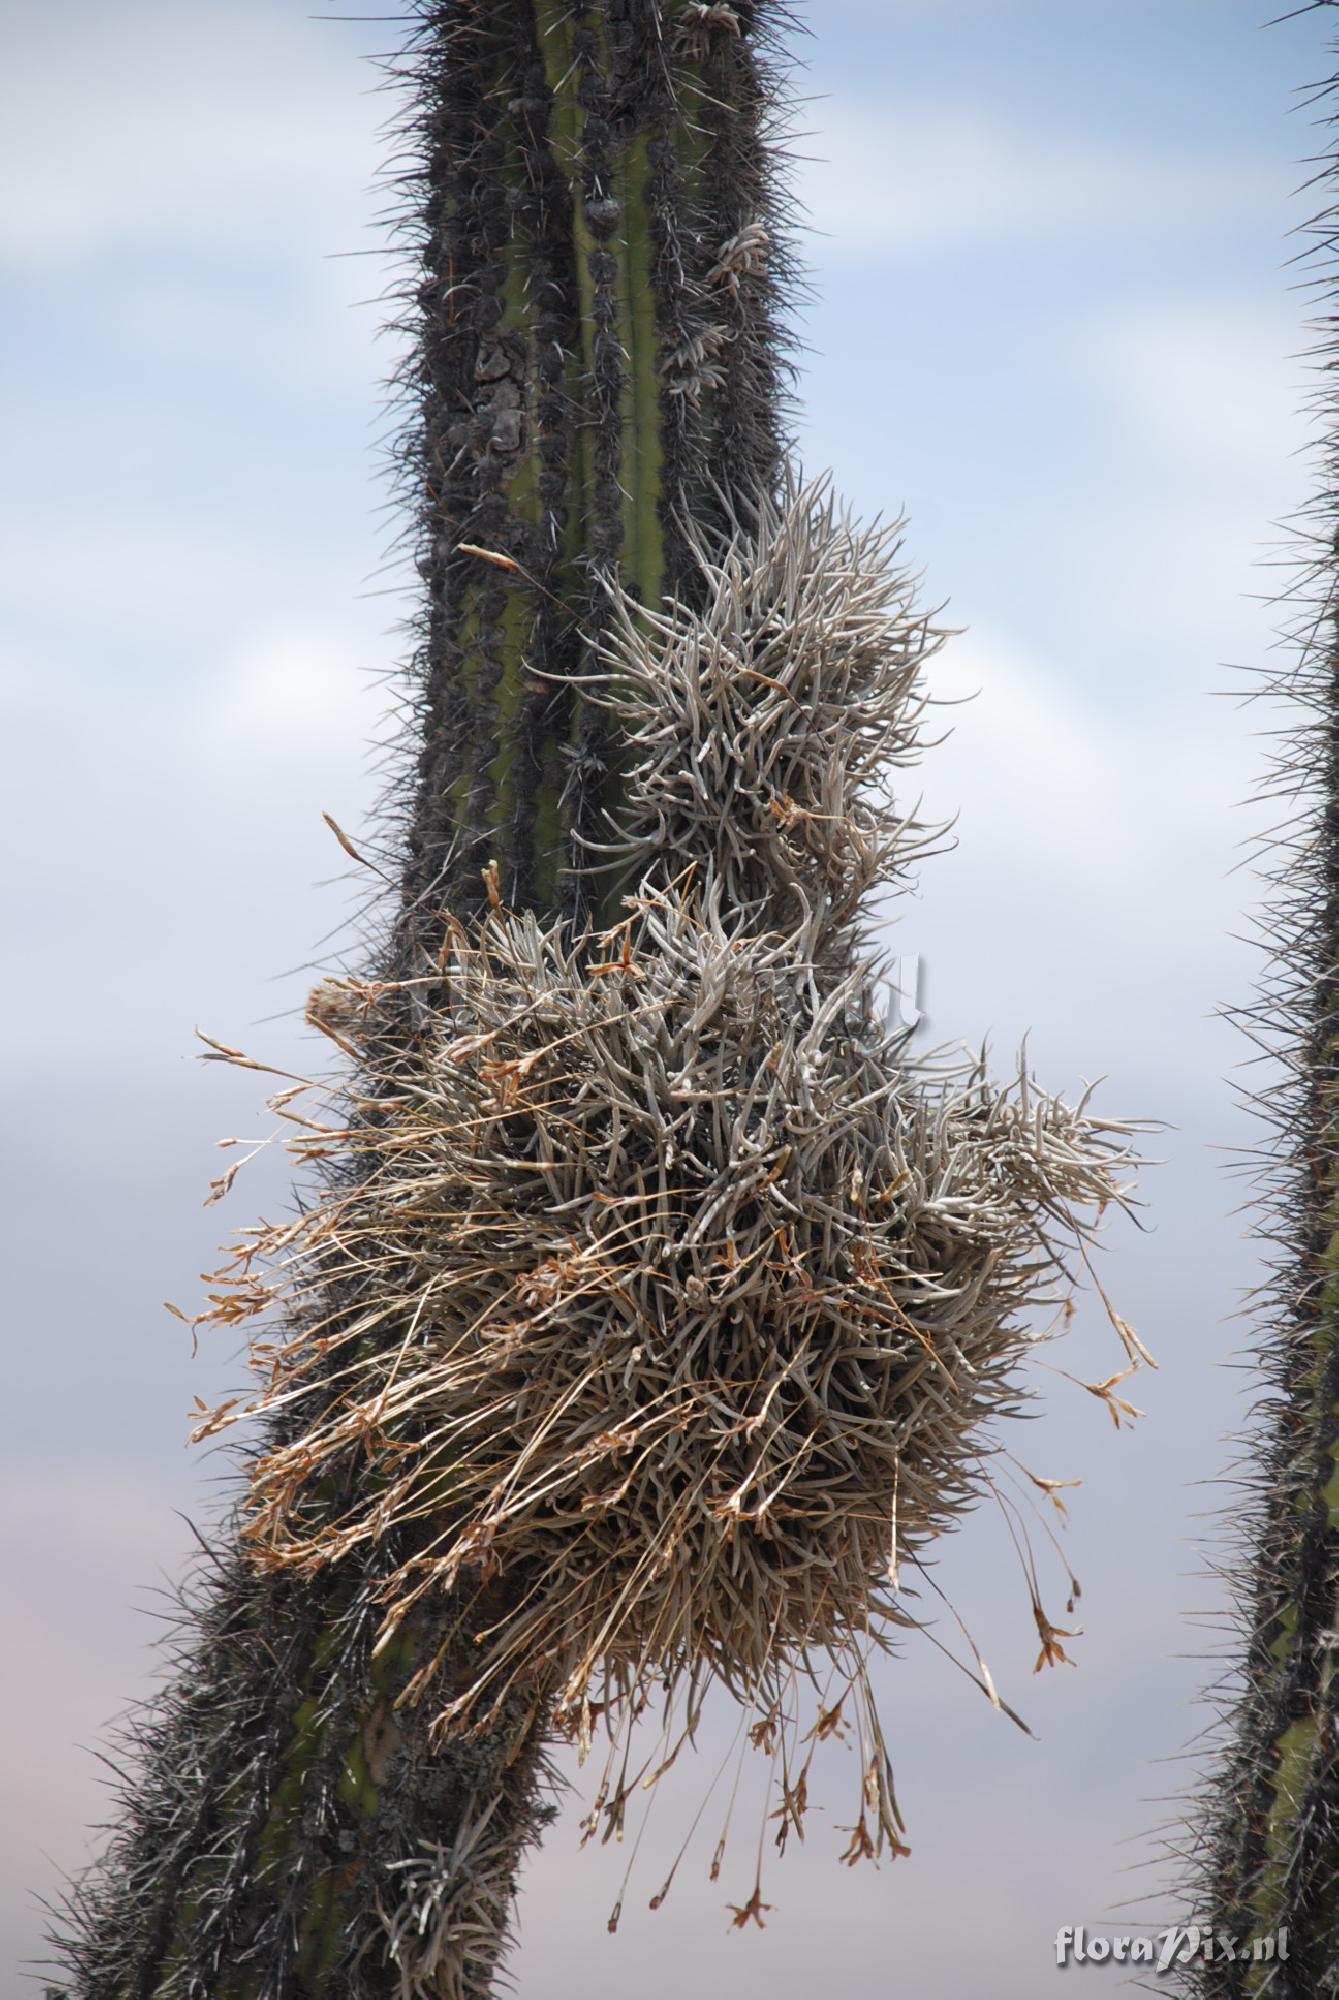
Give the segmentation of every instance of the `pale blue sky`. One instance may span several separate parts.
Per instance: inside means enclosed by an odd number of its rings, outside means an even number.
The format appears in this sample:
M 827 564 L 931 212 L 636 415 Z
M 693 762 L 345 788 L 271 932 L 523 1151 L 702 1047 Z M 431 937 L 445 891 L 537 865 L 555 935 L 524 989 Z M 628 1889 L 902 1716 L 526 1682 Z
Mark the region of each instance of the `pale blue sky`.
M 1239 1409 L 1234 1308 L 1254 1269 L 1217 1147 L 1243 1136 L 1223 1076 L 1241 1052 L 1213 1008 L 1246 992 L 1252 957 L 1232 940 L 1252 884 L 1231 870 L 1252 820 L 1234 809 L 1258 759 L 1243 715 L 1211 694 L 1269 644 L 1259 557 L 1305 489 L 1301 301 L 1286 264 L 1312 128 L 1289 104 L 1327 66 L 1325 11 L 1270 29 L 1238 0 L 998 5 L 979 0 L 812 0 L 800 188 L 813 214 L 802 446 L 862 511 L 910 510 L 909 550 L 965 635 L 942 658 L 941 693 L 979 692 L 925 772 L 929 803 L 959 817 L 959 851 L 932 864 L 902 918 L 900 949 L 923 954 L 935 1034 L 993 1038 L 1001 1067 L 1024 1032 L 1046 1083 L 1105 1073 L 1104 1105 L 1170 1120 L 1146 1185 L 1148 1234 L 1113 1229 L 1103 1280 L 1164 1364 L 1134 1395 L 1150 1414 L 1132 1436 L 1062 1383 L 1027 1443 L 1036 1469 L 1084 1479 L 1066 1541 L 1085 1588 L 1079 1670 L 1031 1680 L 1035 1638 L 1000 1525 L 982 1515 L 945 1555 L 944 1580 L 1040 1743 L 1023 1740 L 920 1645 L 882 1677 L 913 1858 L 879 1874 L 838 1869 L 829 1826 L 768 1874 L 768 1932 L 734 1937 L 700 1854 L 658 1916 L 644 1910 L 673 1827 L 653 1828 L 617 1940 L 603 1926 L 622 1859 L 575 1853 L 575 1811 L 553 1832 L 525 1884 L 518 1990 L 547 2000 L 720 1991 L 793 2000 L 837 1979 L 852 1997 L 1035 1999 L 1054 1976 L 1053 1934 L 1120 1903 L 1182 1767 L 1166 1765 L 1198 1728 L 1197 1538 Z M 149 1673 L 145 1587 L 179 1564 L 187 1535 L 173 1508 L 208 1508 L 207 1467 L 183 1448 L 188 1403 L 237 1377 L 232 1356 L 212 1346 L 197 1361 L 159 1301 L 194 1297 L 221 1218 L 199 1206 L 218 1136 L 264 1128 L 246 1080 L 192 1062 L 192 1024 L 283 1059 L 300 1054 L 301 972 L 348 905 L 321 811 L 354 828 L 372 793 L 362 748 L 375 729 L 393 604 L 361 594 L 384 538 L 372 452 L 380 371 L 374 261 L 330 256 L 366 246 L 380 111 L 359 58 L 385 31 L 313 21 L 287 1 L 101 6 L 3 0 L 0 404 L 7 470 L 0 519 L 9 978 L 3 991 L 12 1442 L 3 1467 L 9 1769 L 0 1897 L 7 1961 L 36 1949 L 31 1899 L 78 1859 L 101 1802 L 88 1744 Z M 1059 1365 L 1089 1376 L 1117 1365 L 1099 1312 L 1087 1308 Z M 283 1168 L 262 1162 L 232 1195 L 233 1219 L 283 1199 Z

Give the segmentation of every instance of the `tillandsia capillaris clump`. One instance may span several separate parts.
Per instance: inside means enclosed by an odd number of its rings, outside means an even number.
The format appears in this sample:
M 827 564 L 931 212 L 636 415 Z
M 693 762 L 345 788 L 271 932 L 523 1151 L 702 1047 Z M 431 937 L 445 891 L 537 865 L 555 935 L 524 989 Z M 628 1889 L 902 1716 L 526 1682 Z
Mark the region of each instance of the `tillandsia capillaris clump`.
M 587 678 L 621 723 L 626 773 L 606 843 L 639 871 L 620 923 L 594 932 L 496 907 L 450 927 L 432 969 L 407 982 L 330 981 L 313 996 L 313 1018 L 359 1058 L 330 1111 L 308 1121 L 300 1152 L 359 1170 L 297 1221 L 241 1236 L 203 1320 L 261 1315 L 295 1332 L 259 1344 L 260 1413 L 306 1404 L 311 1375 L 333 1371 L 340 1395 L 254 1462 L 242 1538 L 258 1564 L 310 1575 L 403 1528 L 415 1530 L 383 1592 L 379 1651 L 421 1607 L 472 1578 L 526 1579 L 500 1620 L 480 1631 L 469 1685 L 444 1685 L 429 1658 L 408 1693 L 432 1704 L 434 1741 L 490 1723 L 514 1700 L 549 1706 L 552 1723 L 588 1742 L 597 1715 L 621 1762 L 623 1727 L 663 1689 L 691 1737 L 706 1682 L 727 1684 L 777 1751 L 788 1810 L 802 1815 L 805 1658 L 822 1648 L 833 1658 L 827 1711 L 853 1705 L 866 1744 L 857 1844 L 901 1843 L 866 1660 L 897 1611 L 897 1573 L 984 1488 L 979 1425 L 1017 1403 L 1010 1371 L 1028 1344 L 1025 1309 L 1054 1296 L 1063 1240 L 1115 1194 L 1124 1131 L 1036 1092 L 907 1061 L 905 1035 L 880 1023 L 860 930 L 863 893 L 907 866 L 926 836 L 875 783 L 916 750 L 924 660 L 936 644 L 894 559 L 895 531 L 856 531 L 812 487 L 764 501 L 714 558 L 702 547 L 700 604 L 648 612 L 611 581 L 617 616 Z M 395 1009 L 406 996 L 424 1011 L 408 1048 Z M 377 1475 L 349 1482 L 347 1468 L 370 1452 Z M 621 1824 L 626 1779 L 601 1804 Z M 231 1404 L 201 1434 L 238 1421 Z
M 236 1517 L 201 1571 L 105 1865 L 73 1895 L 62 1945 L 71 2000 L 407 1995 L 483 2000 L 502 1959 L 518 1859 L 545 1819 L 545 1745 L 562 1735 L 620 1743 L 660 1688 L 672 1763 L 713 1680 L 738 1696 L 780 1788 L 783 1828 L 801 1823 L 812 1747 L 851 1711 L 864 1747 L 848 1859 L 904 1846 L 867 1665 L 899 1620 L 898 1576 L 991 1482 L 991 1421 L 1016 1409 L 1037 1305 L 1063 1296 L 1103 1208 L 1126 1199 L 1129 1130 L 1017 1083 L 920 1062 L 879 1016 L 870 895 L 902 880 L 933 838 L 889 787 L 919 751 L 926 667 L 942 637 L 916 603 L 897 528 L 863 528 L 789 466 L 784 441 L 790 236 L 782 196 L 783 8 L 766 0 L 460 0 L 419 8 L 391 77 L 407 94 L 392 168 L 409 254 L 399 476 L 420 583 L 404 766 L 375 866 L 399 886 L 381 946 L 313 992 L 308 1017 L 342 1052 L 324 1111 L 295 1077 L 275 1097 L 315 1184 L 296 1219 L 240 1232 L 201 1321 L 252 1322 L 259 1393 L 210 1417 L 205 1435 L 255 1417 Z M 627 1774 L 603 1789 L 594 1817 L 621 1822 Z M 1063 1640 L 1033 1596 L 1044 1660 Z
M 1323 144 L 1310 181 L 1320 205 L 1305 252 L 1316 306 L 1315 494 L 1297 521 L 1297 561 L 1280 664 L 1259 676 L 1253 695 L 1283 713 L 1260 790 L 1267 800 L 1286 802 L 1261 849 L 1268 897 L 1259 928 L 1267 966 L 1257 994 L 1239 1016 L 1270 1079 L 1249 1101 L 1266 1126 L 1262 1146 L 1252 1159 L 1267 1272 L 1255 1296 L 1259 1395 L 1250 1436 L 1236 1470 L 1248 1504 L 1233 1509 L 1231 1549 L 1221 1568 L 1239 1620 L 1229 1675 L 1219 1691 L 1223 1739 L 1190 1836 L 1177 1832 L 1190 1908 L 1206 1933 L 1206 1950 L 1183 1969 L 1181 1991 L 1218 2000 L 1306 2000 L 1339 1992 L 1339 1616 L 1339 1015 L 1339 399 L 1335 386 L 1339 176 L 1335 72 L 1310 95 L 1322 108 Z

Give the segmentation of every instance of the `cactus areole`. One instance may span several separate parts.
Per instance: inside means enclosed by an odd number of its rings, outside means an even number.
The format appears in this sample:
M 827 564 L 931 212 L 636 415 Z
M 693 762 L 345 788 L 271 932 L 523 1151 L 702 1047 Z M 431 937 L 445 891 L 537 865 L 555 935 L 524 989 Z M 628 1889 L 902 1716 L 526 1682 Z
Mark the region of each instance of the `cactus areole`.
M 309 1017 L 341 1050 L 342 1071 L 297 1149 L 322 1181 L 295 1223 L 242 1233 L 204 1320 L 262 1320 L 245 1496 L 185 1605 L 176 1665 L 139 1733 L 139 1769 L 105 1863 L 72 1897 L 63 1943 L 69 2000 L 282 2000 L 382 1994 L 484 2000 L 505 1948 L 517 1861 L 544 1821 L 545 1743 L 556 1734 L 615 1745 L 659 1694 L 676 1744 L 691 1738 L 707 1683 L 724 1683 L 775 1763 L 782 1832 L 801 1823 L 812 1744 L 851 1718 L 864 1748 L 847 1859 L 905 1850 L 866 1667 L 899 1612 L 898 1572 L 991 1483 L 982 1423 L 1013 1411 L 1032 1307 L 1065 1291 L 1064 1252 L 1122 1190 L 1125 1132 L 1018 1083 L 916 1064 L 877 1015 L 866 897 L 904 877 L 931 837 L 900 808 L 887 777 L 917 757 L 926 662 L 940 644 L 898 559 L 898 527 L 861 529 L 787 465 L 783 432 L 789 242 L 778 174 L 783 8 L 763 0 L 462 0 L 421 8 L 396 74 L 407 93 L 392 168 L 409 258 L 397 471 L 420 585 L 393 867 L 400 887 L 378 963 L 316 989 Z M 805 1714 L 806 1661 L 828 1657 L 828 1707 Z M 627 1768 L 596 1799 L 595 1820 L 621 1826 Z M 1045 1658 L 1060 1642 L 1034 1599 Z

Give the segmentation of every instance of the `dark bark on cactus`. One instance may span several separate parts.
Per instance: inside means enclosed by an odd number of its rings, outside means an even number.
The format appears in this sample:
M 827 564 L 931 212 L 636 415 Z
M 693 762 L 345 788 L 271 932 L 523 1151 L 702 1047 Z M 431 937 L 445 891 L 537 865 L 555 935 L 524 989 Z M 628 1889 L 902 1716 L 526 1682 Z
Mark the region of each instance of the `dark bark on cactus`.
M 420 9 L 409 49 L 391 68 L 412 92 L 392 173 L 411 259 L 406 319 L 413 341 L 400 386 L 408 416 L 396 459 L 422 591 L 412 669 L 411 774 L 390 808 L 401 816 L 402 897 L 381 956 L 384 969 L 404 976 L 435 950 L 443 910 L 478 906 L 488 863 L 511 905 L 583 914 L 593 897 L 574 845 L 617 794 L 618 747 L 605 716 L 568 685 L 607 614 L 599 577 L 615 568 L 644 602 L 693 585 L 683 529 L 711 530 L 729 508 L 724 485 L 744 494 L 773 483 L 779 462 L 784 343 L 777 311 L 787 271 L 769 129 L 779 102 L 769 47 L 784 10 L 763 0 L 709 7 L 650 0 L 459 0 Z M 385 1925 L 426 1856 L 458 1857 L 435 1874 L 453 1895 L 451 1962 L 422 1969 L 423 1993 L 485 1995 L 504 1944 L 515 1864 L 544 1821 L 544 1713 L 513 1700 L 485 1735 L 430 1747 L 421 1711 L 394 1705 L 409 1677 L 444 1646 L 443 1685 L 470 1656 L 474 1630 L 506 1615 L 506 1596 L 465 1593 L 413 1621 L 389 1652 L 373 1658 L 377 1584 L 394 1549 L 304 1581 L 260 1576 L 228 1545 L 208 1554 L 186 1599 L 162 1701 L 136 1724 L 119 1828 L 103 1865 L 72 1894 L 58 1941 L 70 2000 L 292 2000 L 401 1993 Z
M 1318 490 L 1300 522 L 1302 566 L 1287 667 L 1265 677 L 1260 694 L 1283 701 L 1293 718 L 1265 788 L 1288 803 L 1287 830 L 1266 865 L 1272 896 L 1262 931 L 1269 966 L 1255 1005 L 1242 1010 L 1243 1027 L 1267 1058 L 1284 1066 L 1284 1085 L 1253 1102 L 1271 1130 L 1261 1169 L 1261 1233 L 1271 1264 L 1261 1312 L 1261 1399 L 1243 1481 L 1252 1499 L 1232 1577 L 1251 1577 L 1240 1678 L 1227 1697 L 1226 1744 L 1188 1872 L 1194 1915 L 1239 1948 L 1186 1968 L 1182 1991 L 1215 2000 L 1309 2000 L 1339 1993 L 1339 1342 L 1339 622 L 1339 403 L 1333 383 L 1339 153 L 1330 116 L 1319 184 L 1326 196 L 1309 251 L 1322 300 L 1316 361 L 1329 377 L 1319 393 Z M 1332 102 L 1339 76 L 1315 92 L 1315 101 Z

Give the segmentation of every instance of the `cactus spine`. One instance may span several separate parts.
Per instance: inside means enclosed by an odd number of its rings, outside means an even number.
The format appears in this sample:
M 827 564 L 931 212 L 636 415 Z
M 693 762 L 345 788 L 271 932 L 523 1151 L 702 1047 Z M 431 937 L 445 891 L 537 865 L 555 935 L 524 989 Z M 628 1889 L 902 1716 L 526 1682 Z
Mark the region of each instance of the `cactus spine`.
M 1253 1581 L 1245 1622 L 1243 1671 L 1227 1712 L 1228 1740 L 1202 1837 L 1189 1858 L 1195 1909 L 1238 1954 L 1215 1947 L 1185 1970 L 1184 1991 L 1221 2000 L 1305 2000 L 1339 1992 L 1339 1616 L 1339 1126 L 1339 522 L 1339 402 L 1334 385 L 1335 196 L 1339 191 L 1339 159 L 1331 113 L 1317 185 L 1325 192 L 1309 248 L 1324 306 L 1318 308 L 1316 361 L 1327 373 L 1315 403 L 1320 419 L 1317 490 L 1300 523 L 1302 564 L 1288 667 L 1266 677 L 1263 690 L 1290 709 L 1290 727 L 1271 769 L 1267 792 L 1290 800 L 1288 829 L 1267 865 L 1271 896 L 1262 932 L 1270 963 L 1256 1006 L 1243 1010 L 1245 1030 L 1269 1058 L 1283 1065 L 1285 1086 L 1254 1101 L 1272 1130 L 1262 1170 L 1260 1235 L 1272 1253 L 1261 1318 L 1262 1396 L 1245 1479 L 1256 1501 L 1247 1518 L 1244 1569 Z M 1314 102 L 1332 99 L 1338 78 L 1314 92 Z
M 514 908 L 583 917 L 593 895 L 573 853 L 617 794 L 619 747 L 606 716 L 573 685 L 609 613 L 601 579 L 613 576 L 648 606 L 696 587 L 689 540 L 725 522 L 730 494 L 774 487 L 781 451 L 785 255 L 770 134 L 780 92 L 771 50 L 784 10 L 770 0 L 704 6 L 681 0 L 419 0 L 406 50 L 392 66 L 408 93 L 392 174 L 409 254 L 398 476 L 420 588 L 411 677 L 411 758 L 398 799 L 401 896 L 377 969 L 401 981 L 434 963 L 446 909 L 465 915 L 484 901 L 486 877 Z M 469 1661 L 475 1628 L 505 1618 L 514 1579 L 422 1612 L 375 1658 L 376 1590 L 389 1549 L 305 1578 L 259 1574 L 225 1535 L 188 1592 L 161 1699 L 138 1722 L 119 1828 L 99 1869 L 73 1892 L 58 1939 L 68 2000 L 292 2000 L 410 1994 L 476 2000 L 490 1991 L 504 1945 L 517 1860 L 543 1823 L 545 1713 L 514 1700 L 484 1734 L 430 1746 L 421 1712 L 396 1700 L 429 1660 L 445 1684 Z M 305 1420 L 298 1407 L 271 1424 L 271 1445 Z

